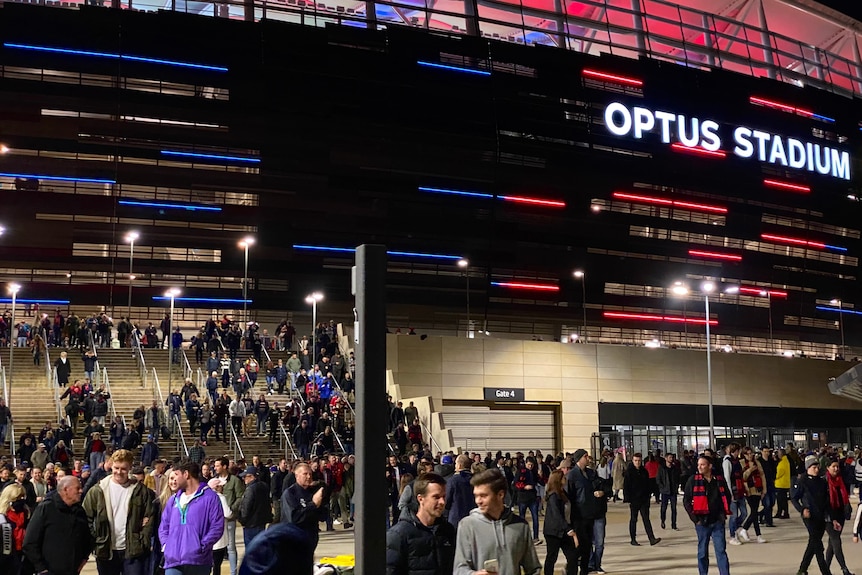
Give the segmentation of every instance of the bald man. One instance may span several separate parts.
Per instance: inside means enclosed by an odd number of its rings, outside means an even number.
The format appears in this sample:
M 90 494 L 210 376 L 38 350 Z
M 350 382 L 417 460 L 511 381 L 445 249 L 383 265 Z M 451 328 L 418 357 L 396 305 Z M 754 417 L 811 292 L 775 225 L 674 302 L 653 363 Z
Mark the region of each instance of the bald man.
M 93 547 L 86 515 L 81 505 L 82 487 L 79 479 L 71 475 L 60 478 L 56 491 L 46 496 L 43 502 L 36 507 L 27 529 L 23 545 L 23 551 L 38 573 L 48 572 L 52 575 L 77 575 L 87 561 Z

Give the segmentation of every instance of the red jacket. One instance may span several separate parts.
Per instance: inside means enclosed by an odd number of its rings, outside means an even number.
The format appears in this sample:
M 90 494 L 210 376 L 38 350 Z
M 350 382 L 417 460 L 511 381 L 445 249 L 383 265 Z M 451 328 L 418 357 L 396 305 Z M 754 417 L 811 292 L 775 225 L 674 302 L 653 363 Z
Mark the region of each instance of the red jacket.
M 657 476 L 659 468 L 659 461 L 648 461 L 644 463 L 644 467 L 647 471 L 650 479 L 655 479 Z

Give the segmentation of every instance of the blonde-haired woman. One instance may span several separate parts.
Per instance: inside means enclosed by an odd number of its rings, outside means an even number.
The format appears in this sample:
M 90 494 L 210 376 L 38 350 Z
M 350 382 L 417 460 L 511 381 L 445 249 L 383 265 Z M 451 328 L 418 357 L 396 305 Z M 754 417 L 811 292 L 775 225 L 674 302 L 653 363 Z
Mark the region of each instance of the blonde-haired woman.
M 0 494 L 0 544 L 11 541 L 11 551 L 7 556 L 0 547 L 0 573 L 12 575 L 19 575 L 23 557 L 22 548 L 27 523 L 29 519 L 29 511 L 26 506 L 26 494 L 24 489 L 21 485 L 14 483 L 7 486 Z
M 163 482 L 161 492 L 152 504 L 159 506 L 156 515 L 156 524 L 153 528 L 153 543 L 151 557 L 152 564 L 147 571 L 149 573 L 156 573 L 162 560 L 164 543 L 159 540 L 158 529 L 162 514 L 166 506 L 168 501 L 178 490 L 176 475 L 177 471 L 171 470 L 166 473 L 168 480 Z

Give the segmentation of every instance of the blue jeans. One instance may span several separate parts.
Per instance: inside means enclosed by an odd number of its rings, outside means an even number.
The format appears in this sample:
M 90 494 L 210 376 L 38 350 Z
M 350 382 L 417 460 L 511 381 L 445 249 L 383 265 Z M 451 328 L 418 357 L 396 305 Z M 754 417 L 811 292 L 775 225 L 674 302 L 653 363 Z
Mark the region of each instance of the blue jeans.
M 602 517 L 594 520 L 593 529 L 593 548 L 589 562 L 589 570 L 597 570 L 601 568 L 606 530 L 606 517 Z
M 228 557 L 230 569 L 230 575 L 236 575 L 237 567 L 237 562 L 236 533 L 236 520 L 226 520 L 228 540 Z
M 248 527 L 243 530 L 245 548 L 248 549 L 248 547 L 254 538 L 265 530 L 265 527 Z
M 747 512 L 744 498 L 737 500 L 732 500 L 730 504 L 730 514 L 728 522 L 729 534 L 731 538 L 736 537 L 736 532 L 738 528 L 742 526 L 747 516 Z
M 520 517 L 526 519 L 526 511 L 528 507 L 532 515 L 533 538 L 538 540 L 539 520 L 539 501 L 537 497 L 530 503 L 519 503 L 518 505 Z
M 729 575 L 730 573 L 728 557 L 726 551 L 726 541 L 723 522 L 717 522 L 710 525 L 695 524 L 698 541 L 698 569 L 699 575 L 707 575 L 709 567 L 709 555 L 708 548 L 710 537 L 712 540 L 717 562 L 719 575 Z

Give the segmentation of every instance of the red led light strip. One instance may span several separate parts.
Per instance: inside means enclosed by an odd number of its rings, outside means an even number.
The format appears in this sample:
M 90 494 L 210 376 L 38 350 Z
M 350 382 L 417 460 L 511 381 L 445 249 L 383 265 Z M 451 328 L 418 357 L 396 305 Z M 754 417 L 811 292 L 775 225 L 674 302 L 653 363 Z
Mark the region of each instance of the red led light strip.
M 643 81 L 634 78 L 617 75 L 590 69 L 582 69 L 582 75 L 594 79 L 623 84 L 635 87 L 643 87 Z
M 492 282 L 492 285 L 499 287 L 530 290 L 541 291 L 559 291 L 559 286 L 544 284 L 538 284 L 514 282 Z
M 737 255 L 712 252 L 696 250 L 689 250 L 688 253 L 691 256 L 715 259 L 720 259 L 732 261 L 742 261 L 742 256 Z
M 621 192 L 613 192 L 613 198 L 638 202 L 652 203 L 698 211 L 704 211 L 725 214 L 728 212 L 727 208 L 717 206 L 659 198 L 648 196 L 632 194 Z
M 810 117 L 814 115 L 813 111 L 808 110 L 762 98 L 752 96 L 750 99 L 750 103 L 764 106 L 781 110 L 786 112 L 799 114 L 801 115 Z
M 501 195 L 497 197 L 505 201 L 552 207 L 564 208 L 566 206 L 565 202 L 556 200 L 549 200 L 536 198 L 517 196 L 505 196 Z
M 726 152 L 722 151 L 711 151 L 700 147 L 686 146 L 680 143 L 674 143 L 670 147 L 677 151 L 693 153 L 696 154 L 711 157 L 726 158 Z
M 603 312 L 603 316 L 610 319 L 625 319 L 643 321 L 661 321 L 705 325 L 708 321 L 705 319 L 690 318 L 678 316 L 668 316 L 648 314 L 620 313 L 618 312 Z M 709 326 L 719 325 L 717 320 L 709 320 Z
M 791 244 L 822 249 L 826 249 L 826 244 L 818 242 L 808 241 L 803 239 L 767 234 L 761 234 L 762 239 Z
M 797 192 L 806 193 L 810 193 L 811 189 L 809 186 L 794 184 L 777 180 L 769 179 L 764 179 L 763 182 L 765 186 L 776 188 L 788 190 Z
M 787 298 L 787 292 L 768 290 L 758 288 L 748 287 L 739 287 L 739 292 L 742 293 L 752 295 L 768 295 L 772 297 Z

